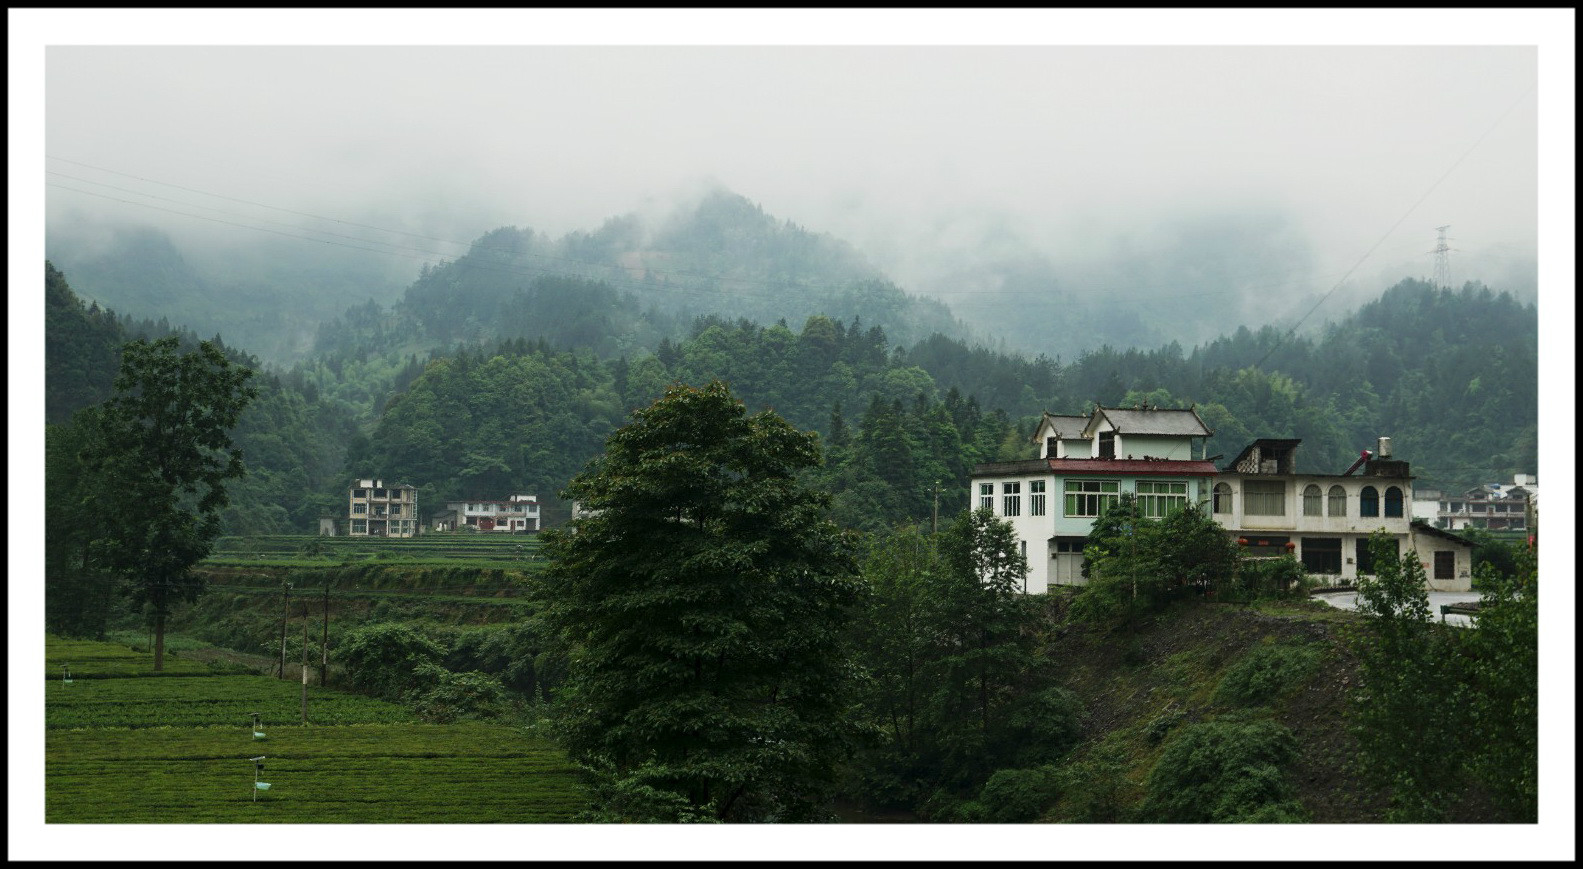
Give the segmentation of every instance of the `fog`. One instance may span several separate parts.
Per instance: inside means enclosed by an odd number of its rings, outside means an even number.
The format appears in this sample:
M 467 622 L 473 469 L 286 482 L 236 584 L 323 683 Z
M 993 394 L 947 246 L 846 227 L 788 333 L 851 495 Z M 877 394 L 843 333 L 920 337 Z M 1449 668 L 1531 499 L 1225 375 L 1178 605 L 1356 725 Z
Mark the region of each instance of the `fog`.
M 1066 290 L 1137 304 L 1182 292 L 1231 312 L 1271 298 L 1308 301 L 1341 287 L 1321 316 L 1334 316 L 1403 277 L 1432 275 L 1437 226 L 1450 225 L 1452 284 L 1472 279 L 1534 297 L 1538 224 L 1537 49 L 1532 46 L 551 46 L 61 46 L 45 49 L 46 207 L 50 233 L 107 222 L 142 221 L 165 228 L 182 246 L 214 250 L 278 239 L 310 226 L 398 247 L 362 257 L 402 282 L 490 228 L 511 224 L 560 235 L 630 212 L 662 214 L 704 189 L 721 186 L 760 204 L 771 215 L 850 241 L 906 289 L 957 302 L 995 289 L 980 279 L 988 265 L 1031 261 Z M 414 233 L 394 237 L 352 223 Z

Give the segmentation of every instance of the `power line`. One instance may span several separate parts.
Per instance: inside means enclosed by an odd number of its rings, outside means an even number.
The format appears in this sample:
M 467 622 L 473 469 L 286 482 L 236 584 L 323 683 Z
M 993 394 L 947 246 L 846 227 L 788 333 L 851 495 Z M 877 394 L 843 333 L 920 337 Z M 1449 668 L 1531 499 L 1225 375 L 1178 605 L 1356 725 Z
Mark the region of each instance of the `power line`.
M 1373 253 L 1460 165 L 1505 119 L 1533 90 L 1534 86 L 1530 85 L 1452 164 L 1359 259 L 1333 287 L 1289 330 L 1286 337 L 1288 341 L 1306 319 L 1335 292 L 1352 272 L 1362 265 Z M 1280 345 L 1277 341 L 1253 367 L 1259 368 Z

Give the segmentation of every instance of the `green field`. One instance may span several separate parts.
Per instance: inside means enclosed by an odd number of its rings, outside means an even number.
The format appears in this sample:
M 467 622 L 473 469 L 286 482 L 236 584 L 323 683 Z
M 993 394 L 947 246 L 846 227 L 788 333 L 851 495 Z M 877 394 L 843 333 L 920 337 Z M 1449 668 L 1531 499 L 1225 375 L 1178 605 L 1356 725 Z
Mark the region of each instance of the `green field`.
M 298 681 L 248 675 L 228 675 L 151 679 L 131 678 L 82 680 L 66 685 L 57 680 L 46 683 L 46 728 L 120 727 L 138 728 L 163 726 L 184 727 L 231 726 L 239 731 L 251 728 L 252 713 L 258 712 L 267 726 L 273 723 L 301 723 L 301 685 Z M 312 686 L 308 690 L 310 724 L 319 725 L 416 722 L 416 718 L 405 707 L 363 696 Z
M 51 636 L 46 641 L 45 678 L 60 683 L 64 675 L 63 666 L 69 667 L 74 687 L 82 680 L 122 677 L 149 676 L 180 676 L 205 675 L 214 672 L 214 668 L 204 662 L 180 657 L 167 652 L 163 662 L 164 670 L 158 673 L 154 672 L 152 655 L 146 652 L 137 652 L 124 645 L 86 640 L 67 639 Z
M 412 538 L 342 537 L 306 535 L 267 535 L 219 538 L 211 554 L 204 563 L 213 565 L 326 567 L 351 563 L 380 563 L 461 565 L 531 571 L 544 565 L 537 535 L 478 533 L 423 534 Z
M 47 637 L 46 659 L 71 659 L 74 682 L 45 681 L 45 820 L 50 823 L 571 823 L 588 800 L 576 770 L 554 744 L 510 725 L 482 722 L 442 725 L 417 723 L 404 707 L 330 689 L 309 688 L 309 727 L 300 723 L 300 683 L 261 676 L 193 675 L 151 679 L 152 657 L 117 645 Z M 264 755 L 266 791 L 255 791 L 253 756 Z M 261 712 L 265 739 L 253 737 L 252 712 Z M 100 678 L 76 680 L 78 661 Z

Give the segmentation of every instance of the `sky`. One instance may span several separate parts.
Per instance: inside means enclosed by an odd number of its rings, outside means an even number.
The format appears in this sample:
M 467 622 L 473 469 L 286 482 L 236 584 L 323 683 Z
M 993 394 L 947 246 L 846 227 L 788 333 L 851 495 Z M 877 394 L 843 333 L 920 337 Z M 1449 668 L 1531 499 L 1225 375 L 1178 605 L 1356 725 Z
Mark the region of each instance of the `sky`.
M 1538 48 L 1531 46 L 1088 46 L 1075 45 L 787 46 L 154 46 L 51 46 L 45 53 L 46 214 L 52 227 L 104 216 L 156 223 L 180 238 L 224 243 L 260 234 L 231 225 L 266 217 L 277 232 L 330 217 L 465 242 L 498 225 L 526 226 L 558 236 L 630 212 L 663 212 L 712 184 L 742 194 L 776 216 L 852 242 L 907 289 L 951 297 L 950 275 L 979 258 L 1030 250 L 1072 270 L 1180 247 L 1176 239 L 1249 212 L 1288 228 L 1278 241 L 1323 289 L 1368 254 L 1355 276 L 1431 274 L 1437 227 L 1447 225 L 1457 271 L 1531 293 L 1538 227 Z M 422 248 L 453 254 L 462 248 L 431 241 Z
M 907 288 L 951 295 L 942 276 L 992 252 L 1032 251 L 1078 270 L 1172 246 L 1240 215 L 1281 226 L 1312 292 L 1432 274 L 1436 227 L 1449 226 L 1453 281 L 1533 282 L 1537 261 L 1546 393 L 1565 397 L 1541 412 L 1541 432 L 1570 431 L 1575 150 L 1573 10 L 844 12 L 795 10 L 399 11 L 8 11 L 11 283 L 33 286 L 47 224 L 132 218 L 161 225 L 178 238 L 225 243 L 334 219 L 465 242 L 501 224 L 563 234 L 627 212 L 659 213 L 717 184 L 757 202 L 770 214 L 849 241 Z M 12 419 L 43 401 L 36 299 L 11 293 Z M 11 466 L 34 466 L 41 441 L 13 439 Z M 1571 462 L 1542 443 L 1548 475 L 1571 476 Z M 1099 284 L 1095 290 L 1125 302 L 1129 287 Z M 452 257 L 463 249 L 430 240 L 431 249 Z

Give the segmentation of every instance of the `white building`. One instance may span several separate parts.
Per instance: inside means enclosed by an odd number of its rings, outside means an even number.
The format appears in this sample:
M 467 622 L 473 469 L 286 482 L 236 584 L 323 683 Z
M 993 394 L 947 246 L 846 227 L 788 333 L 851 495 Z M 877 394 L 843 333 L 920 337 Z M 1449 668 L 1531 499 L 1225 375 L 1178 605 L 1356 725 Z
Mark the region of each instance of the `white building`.
M 535 495 L 510 495 L 507 500 L 480 500 L 447 502 L 447 513 L 436 519 L 436 528 L 445 527 L 445 530 L 459 530 L 464 527 L 483 532 L 537 533 L 540 529 L 540 506 Z
M 1295 473 L 1296 438 L 1256 440 L 1221 470 L 1203 456 L 1203 443 L 1212 433 L 1193 409 L 1098 408 L 1088 418 L 1046 414 L 1034 436 L 1041 453 L 1040 459 L 980 464 L 972 472 L 970 507 L 987 507 L 1013 526 L 1030 567 L 1026 591 L 1040 594 L 1053 585 L 1081 585 L 1083 550 L 1094 521 L 1124 494 L 1135 494 L 1145 515 L 1158 519 L 1190 502 L 1200 505 L 1237 540 L 1246 556 L 1294 554 L 1311 574 L 1330 578 L 1336 584 L 1352 584 L 1360 573 L 1372 573 L 1367 540 L 1381 529 L 1397 539 L 1398 552 L 1414 549 L 1422 555 L 1431 589 L 1450 591 L 1471 589 L 1471 545 L 1450 534 L 1430 534 L 1413 525 L 1407 507 L 1412 501 L 1412 482 L 1407 463 L 1389 459 L 1389 439 L 1381 439 L 1381 456 L 1367 452 L 1343 474 Z

